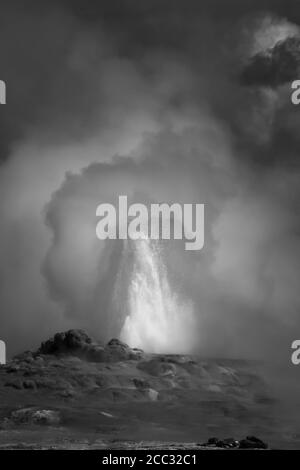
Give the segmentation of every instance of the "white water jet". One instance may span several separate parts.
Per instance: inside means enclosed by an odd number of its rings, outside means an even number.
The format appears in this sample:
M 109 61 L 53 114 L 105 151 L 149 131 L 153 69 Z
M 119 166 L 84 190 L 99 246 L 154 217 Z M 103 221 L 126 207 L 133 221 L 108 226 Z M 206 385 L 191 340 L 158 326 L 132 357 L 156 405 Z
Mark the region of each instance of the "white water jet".
M 121 306 L 125 319 L 119 338 L 133 347 L 141 348 L 147 352 L 166 353 L 187 353 L 191 352 L 195 330 L 193 307 L 191 302 L 180 301 L 178 297 L 172 290 L 168 280 L 166 268 L 162 260 L 159 243 L 146 238 L 136 241 L 126 241 L 125 250 L 117 282 L 117 288 L 115 292 L 115 296 Z M 125 290 L 123 280 L 124 276 L 127 280 Z

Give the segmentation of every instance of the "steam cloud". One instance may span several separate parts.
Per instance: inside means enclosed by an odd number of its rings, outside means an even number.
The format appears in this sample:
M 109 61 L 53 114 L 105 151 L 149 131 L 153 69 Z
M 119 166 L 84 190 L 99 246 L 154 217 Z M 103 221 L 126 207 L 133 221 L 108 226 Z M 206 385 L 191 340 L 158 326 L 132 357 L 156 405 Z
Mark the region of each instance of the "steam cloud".
M 83 327 L 104 340 L 111 334 L 109 319 L 114 313 L 112 300 L 123 247 L 119 242 L 100 242 L 95 235 L 95 209 L 100 202 L 116 202 L 119 194 L 127 194 L 131 202 L 155 202 L 204 203 L 206 207 L 205 248 L 199 252 L 187 253 L 179 242 L 166 244 L 164 254 L 172 288 L 194 304 L 195 322 L 193 350 L 206 354 L 288 359 L 290 345 L 299 326 L 299 224 L 298 219 L 299 177 L 299 112 L 290 104 L 289 85 L 282 79 L 261 79 L 253 72 L 258 60 L 272 48 L 279 70 L 284 50 L 298 41 L 299 17 L 283 18 L 280 11 L 260 10 L 262 2 L 252 2 L 251 7 L 242 9 L 234 2 L 225 8 L 212 2 L 197 10 L 198 2 L 191 2 L 191 8 L 182 12 L 180 3 L 170 2 L 168 8 L 155 2 L 150 16 L 148 7 L 134 1 L 134 7 L 123 6 L 122 20 L 105 4 L 91 7 L 92 19 L 84 8 L 76 10 L 80 2 L 51 4 L 43 12 L 36 1 L 25 10 L 5 5 L 6 25 L 10 18 L 21 33 L 16 37 L 7 27 L 1 28 L 0 39 L 3 75 L 8 87 L 8 105 L 1 108 L 1 153 L 3 162 L 0 170 L 1 262 L 0 274 L 1 336 L 7 343 L 11 353 L 33 346 L 55 331 L 70 327 Z M 248 69 L 252 67 L 250 88 L 239 79 Z

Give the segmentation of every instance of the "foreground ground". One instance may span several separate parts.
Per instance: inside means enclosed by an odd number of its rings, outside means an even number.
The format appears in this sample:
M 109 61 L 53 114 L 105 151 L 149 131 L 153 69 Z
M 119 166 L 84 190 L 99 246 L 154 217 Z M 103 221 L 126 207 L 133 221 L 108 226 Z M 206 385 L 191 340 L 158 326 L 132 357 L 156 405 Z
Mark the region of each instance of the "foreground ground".
M 131 350 L 117 341 L 103 348 L 88 344 L 88 348 L 72 344 L 70 348 L 55 349 L 52 343 L 36 353 L 25 353 L 4 366 L 0 366 L 0 448 L 73 448 L 77 449 L 96 448 L 172 448 L 177 447 L 196 448 L 210 437 L 241 439 L 248 435 L 258 436 L 275 448 L 300 448 L 300 437 L 290 423 L 282 420 L 281 404 L 272 396 L 272 392 L 263 379 L 260 364 L 247 361 L 210 359 L 205 360 L 189 356 L 144 354 L 140 351 Z

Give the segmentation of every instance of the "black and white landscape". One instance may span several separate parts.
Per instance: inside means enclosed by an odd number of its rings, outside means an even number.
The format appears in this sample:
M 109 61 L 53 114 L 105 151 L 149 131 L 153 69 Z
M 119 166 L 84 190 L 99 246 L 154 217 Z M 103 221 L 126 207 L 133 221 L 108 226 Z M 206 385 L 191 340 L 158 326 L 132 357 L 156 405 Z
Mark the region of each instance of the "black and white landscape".
M 163 448 L 300 448 L 299 379 L 300 315 L 299 135 L 300 111 L 296 98 L 300 69 L 300 6 L 298 0 L 76 0 L 28 1 L 2 0 L 0 7 L 0 83 L 7 96 L 0 96 L 0 339 L 6 343 L 7 363 L 0 366 L 0 449 Z M 153 239 L 149 234 L 141 240 L 120 238 L 103 240 L 96 236 L 98 205 L 107 203 L 117 207 L 120 196 L 127 196 L 128 203 L 149 207 L 154 204 L 204 205 L 204 244 L 202 249 L 188 250 L 184 239 Z

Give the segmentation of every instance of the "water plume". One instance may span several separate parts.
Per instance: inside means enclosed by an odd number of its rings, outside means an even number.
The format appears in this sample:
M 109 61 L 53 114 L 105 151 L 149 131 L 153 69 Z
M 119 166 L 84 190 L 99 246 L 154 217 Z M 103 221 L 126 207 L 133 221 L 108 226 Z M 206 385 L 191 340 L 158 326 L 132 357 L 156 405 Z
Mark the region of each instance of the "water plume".
M 162 250 L 159 242 L 145 238 L 135 241 L 127 241 L 124 245 L 124 252 L 116 284 L 115 299 L 121 298 L 124 322 L 121 329 L 120 338 L 132 347 L 141 348 L 148 352 L 163 353 L 190 353 L 193 345 L 194 327 L 194 315 L 192 303 L 178 298 L 178 294 L 174 292 L 169 282 L 166 265 L 163 261 Z M 128 278 L 128 266 L 130 266 L 130 273 Z M 124 280 L 126 286 L 124 290 Z

